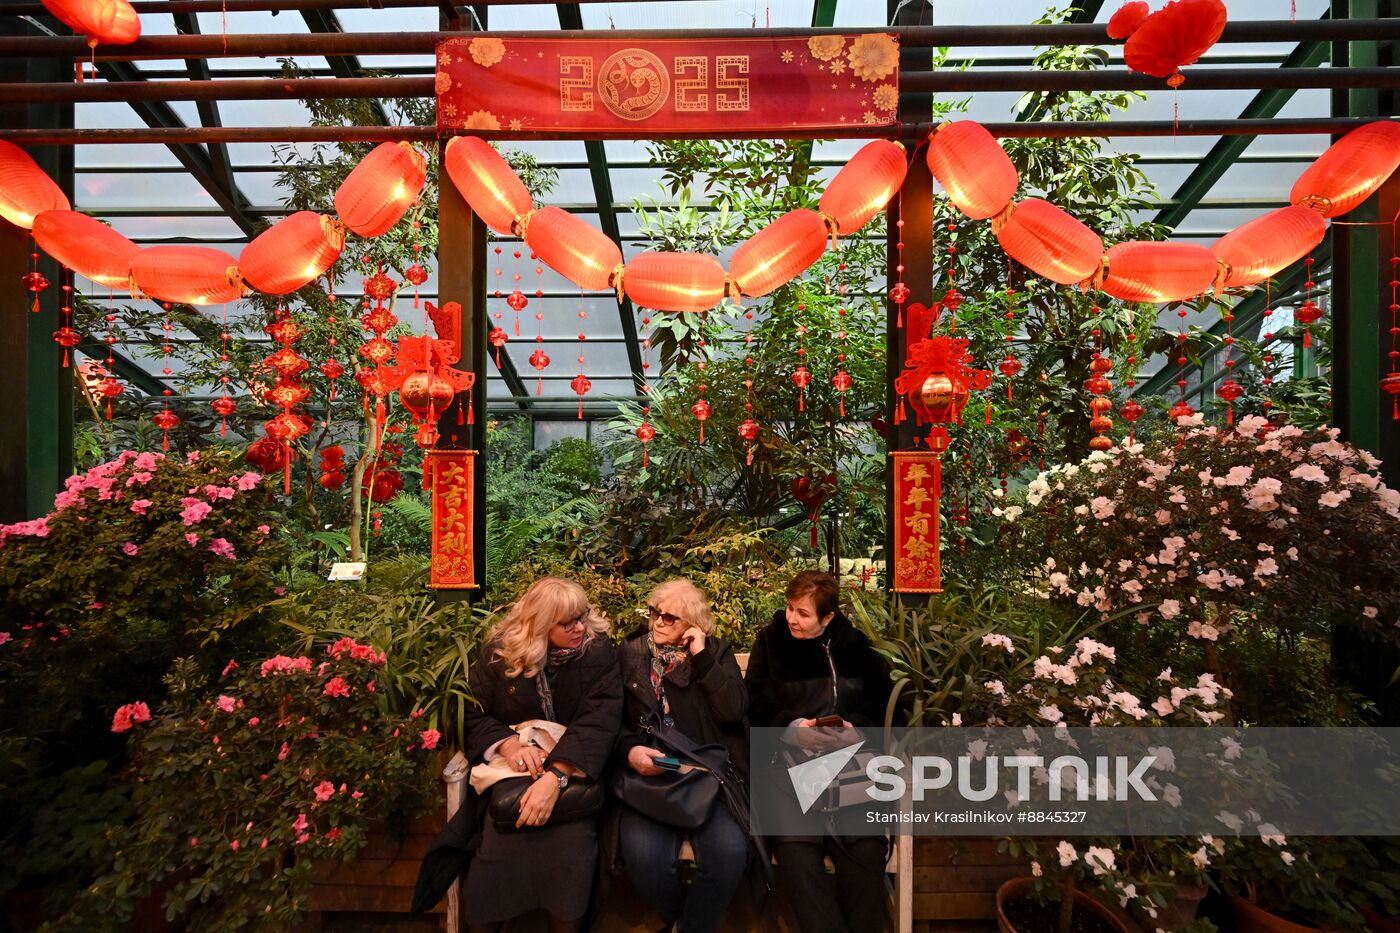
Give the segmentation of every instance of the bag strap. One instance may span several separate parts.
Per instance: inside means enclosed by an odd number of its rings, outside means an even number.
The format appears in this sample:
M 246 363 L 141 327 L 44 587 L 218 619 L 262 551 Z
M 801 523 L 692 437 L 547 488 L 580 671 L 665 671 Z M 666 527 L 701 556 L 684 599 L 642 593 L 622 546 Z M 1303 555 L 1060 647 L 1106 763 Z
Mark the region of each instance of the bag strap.
M 675 751 L 693 759 L 699 760 L 696 755 L 700 745 L 694 742 L 679 729 L 672 726 L 665 726 L 661 719 L 659 706 L 653 713 L 644 727 L 643 731 L 670 746 Z

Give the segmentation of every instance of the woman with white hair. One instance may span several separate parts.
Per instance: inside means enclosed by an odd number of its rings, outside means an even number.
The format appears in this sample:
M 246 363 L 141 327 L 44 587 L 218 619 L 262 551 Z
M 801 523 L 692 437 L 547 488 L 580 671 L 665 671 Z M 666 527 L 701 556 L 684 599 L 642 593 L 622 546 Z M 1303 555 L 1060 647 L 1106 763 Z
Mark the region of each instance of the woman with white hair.
M 747 773 L 747 690 L 729 642 L 713 634 L 715 626 L 706 595 L 686 579 L 674 579 L 656 586 L 646 604 L 647 623 L 629 635 L 618 649 L 625 693 L 622 733 L 618 743 L 622 766 L 642 776 L 660 776 L 671 752 L 649 745 L 648 731 L 655 728 L 674 729 L 695 745 L 723 746 L 728 752 L 730 765 L 741 781 Z M 645 815 L 624 803 L 620 819 L 620 850 L 635 888 L 655 907 L 664 925 L 681 933 L 706 933 L 717 929 L 747 864 L 748 834 L 728 795 L 720 793 L 700 826 L 685 830 Z M 696 859 L 696 873 L 687 890 L 679 878 L 679 851 L 687 833 Z
M 557 577 L 546 577 L 536 581 L 495 626 L 479 659 L 470 669 L 468 685 L 481 709 L 467 712 L 468 755 L 473 763 L 501 764 L 533 780 L 520 799 L 515 831 L 503 831 L 487 818 L 481 841 L 467 874 L 463 910 L 470 933 L 496 933 L 507 920 L 540 908 L 547 912 L 550 933 L 572 933 L 578 929 L 590 903 L 597 853 L 597 815 L 567 822 L 549 821 L 557 801 L 571 780 L 600 780 L 619 731 L 622 697 L 616 652 L 606 636 L 610 626 L 577 583 Z M 544 719 L 566 727 L 550 752 L 522 741 L 512 725 Z

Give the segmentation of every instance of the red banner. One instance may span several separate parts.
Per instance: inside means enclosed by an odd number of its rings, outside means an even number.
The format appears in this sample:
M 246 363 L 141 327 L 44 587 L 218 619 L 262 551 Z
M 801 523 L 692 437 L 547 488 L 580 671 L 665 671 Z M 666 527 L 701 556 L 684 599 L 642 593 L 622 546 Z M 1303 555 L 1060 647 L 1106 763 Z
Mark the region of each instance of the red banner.
M 430 577 L 429 587 L 439 589 L 475 589 L 480 584 L 475 580 L 473 527 L 475 501 L 474 478 L 474 459 L 477 452 L 469 450 L 430 450 L 425 455 L 424 468 L 432 496 L 432 523 Z
M 633 39 L 575 39 L 482 36 L 444 40 L 437 49 L 438 128 L 441 133 L 474 132 L 495 136 L 519 133 L 617 132 L 622 137 L 674 132 L 774 131 L 842 129 L 857 125 L 886 126 L 896 122 L 899 47 L 893 34 L 868 33 L 785 38 Z
M 940 532 L 941 459 L 939 454 L 929 451 L 899 451 L 889 454 L 894 460 L 895 553 L 892 557 L 893 591 L 909 593 L 942 593 L 941 580 Z

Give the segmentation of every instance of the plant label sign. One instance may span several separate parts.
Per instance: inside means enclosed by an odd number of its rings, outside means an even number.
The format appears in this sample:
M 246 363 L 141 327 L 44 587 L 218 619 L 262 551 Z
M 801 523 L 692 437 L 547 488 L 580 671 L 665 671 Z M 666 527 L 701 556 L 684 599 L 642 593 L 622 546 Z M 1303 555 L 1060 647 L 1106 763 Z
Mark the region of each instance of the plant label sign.
M 744 35 L 675 39 L 541 38 L 519 34 L 447 39 L 438 44 L 436 82 L 439 134 L 471 133 L 489 137 L 524 135 L 561 136 L 572 132 L 613 133 L 620 137 L 675 133 L 814 130 L 888 126 L 895 122 L 898 102 L 899 45 L 894 34 L 874 33 L 755 38 Z
M 327 579 L 333 582 L 358 581 L 362 579 L 366 568 L 366 562 L 334 562 Z

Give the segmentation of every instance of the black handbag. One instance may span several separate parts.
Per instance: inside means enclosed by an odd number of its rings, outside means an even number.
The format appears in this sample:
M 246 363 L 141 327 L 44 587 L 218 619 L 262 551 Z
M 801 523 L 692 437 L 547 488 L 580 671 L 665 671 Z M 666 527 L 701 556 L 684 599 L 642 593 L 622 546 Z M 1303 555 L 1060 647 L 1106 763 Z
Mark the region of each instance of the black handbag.
M 574 776 L 560 793 L 544 826 L 550 826 L 590 819 L 597 816 L 601 809 L 604 796 L 602 786 L 588 777 Z M 535 780 L 524 776 L 499 781 L 491 787 L 488 814 L 498 832 L 511 833 L 540 827 L 535 825 L 517 826 L 521 798 Z
M 625 805 L 658 822 L 683 829 L 695 829 L 705 823 L 726 784 L 733 778 L 727 749 L 720 745 L 697 745 L 675 728 L 654 721 L 644 729 L 651 738 L 651 745 L 680 760 L 683 768 L 655 775 L 642 775 L 625 764 L 614 773 L 610 789 Z

